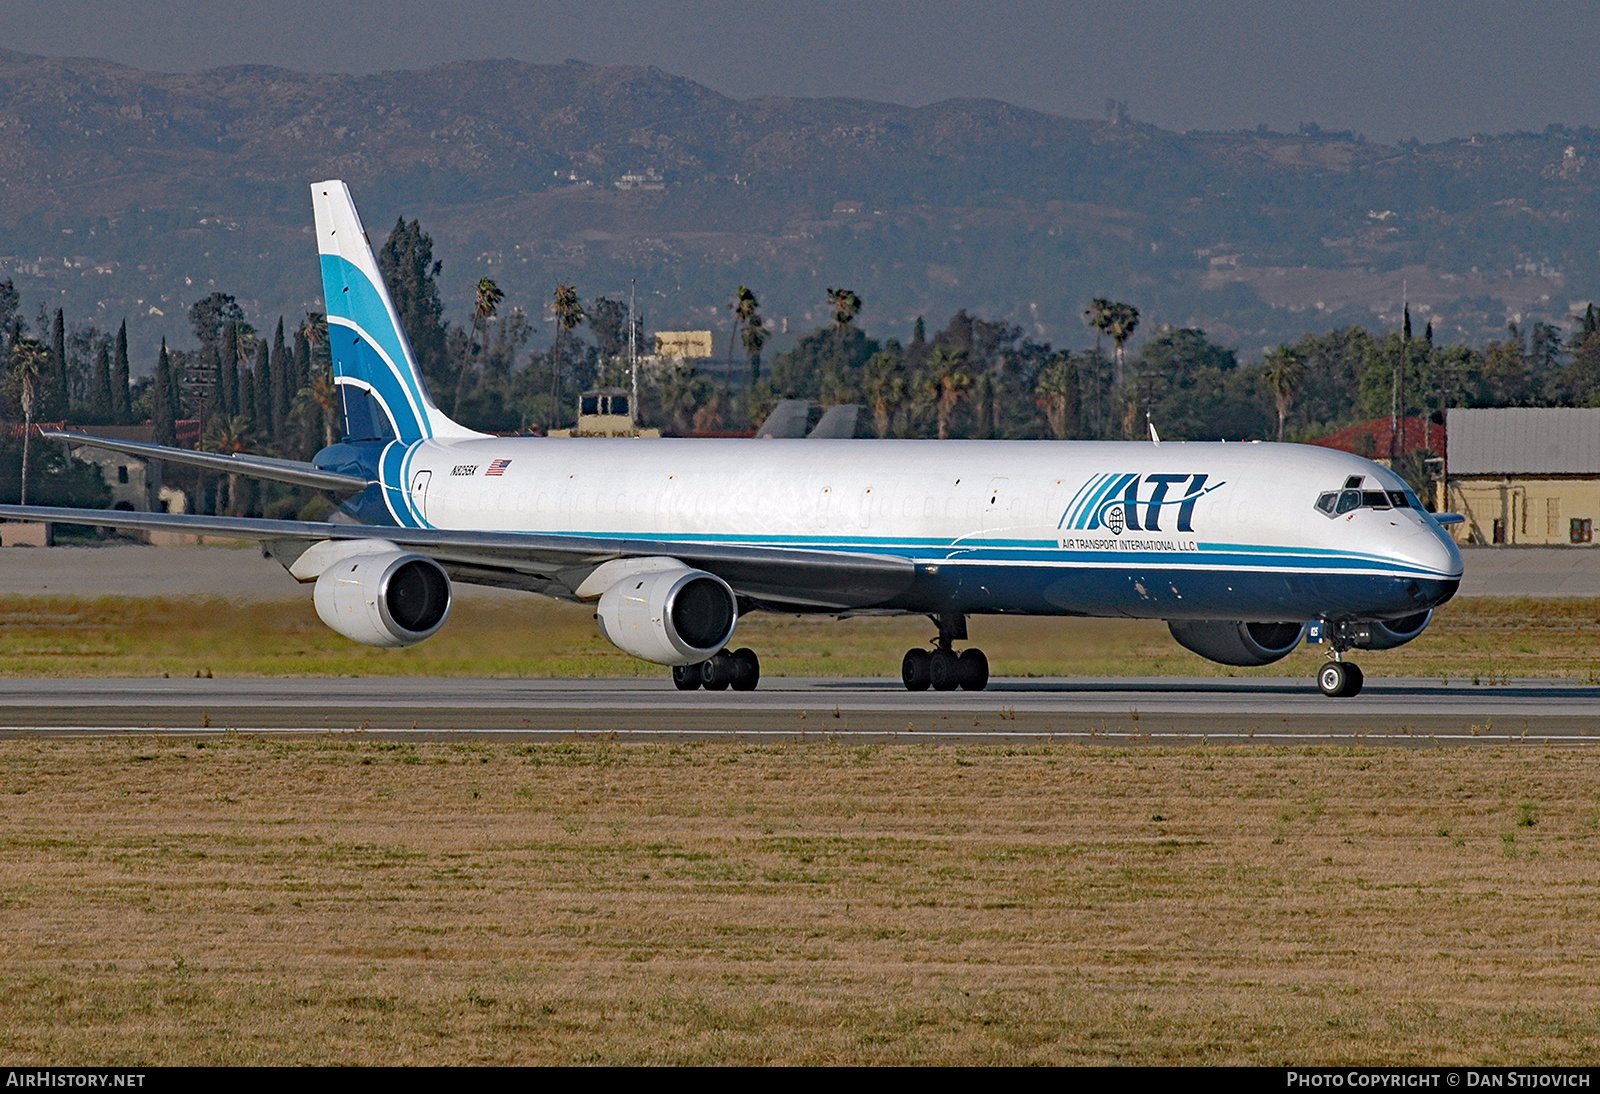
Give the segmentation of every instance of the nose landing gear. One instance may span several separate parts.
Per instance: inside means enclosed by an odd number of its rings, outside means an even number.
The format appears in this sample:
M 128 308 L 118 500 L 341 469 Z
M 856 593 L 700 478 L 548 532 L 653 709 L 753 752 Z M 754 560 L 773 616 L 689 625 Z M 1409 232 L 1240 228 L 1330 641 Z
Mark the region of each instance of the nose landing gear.
M 1364 676 L 1359 666 L 1343 661 L 1343 654 L 1355 644 L 1344 624 L 1326 624 L 1325 640 L 1330 644 L 1329 659 L 1318 673 L 1317 680 L 1319 690 L 1325 695 L 1331 697 L 1353 697 L 1361 692 L 1364 682 Z
M 965 641 L 967 637 L 965 616 L 958 613 L 945 613 L 933 618 L 940 630 L 933 651 L 916 647 L 906 652 L 902 662 L 902 680 L 908 691 L 923 691 L 931 687 L 938 691 L 964 690 L 979 691 L 986 687 L 989 676 L 989 665 L 985 654 L 978 648 L 969 648 L 958 655 L 951 647 L 955 640 Z
M 1326 662 L 1317 677 L 1319 690 L 1325 695 L 1331 697 L 1353 697 L 1361 692 L 1364 682 L 1364 675 L 1358 665 L 1337 660 Z

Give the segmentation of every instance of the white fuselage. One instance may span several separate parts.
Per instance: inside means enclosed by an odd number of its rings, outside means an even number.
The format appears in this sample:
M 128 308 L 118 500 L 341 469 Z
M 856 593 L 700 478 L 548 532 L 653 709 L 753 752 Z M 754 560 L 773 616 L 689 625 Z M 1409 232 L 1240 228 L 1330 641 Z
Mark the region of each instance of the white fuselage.
M 943 568 L 967 566 L 1000 576 L 1024 570 L 1281 574 L 1455 580 L 1461 573 L 1460 554 L 1439 525 L 1417 507 L 1361 508 L 1334 516 L 1316 509 L 1317 498 L 1358 476 L 1368 491 L 1406 492 L 1402 479 L 1370 461 L 1330 449 L 1298 445 L 1246 443 L 487 438 L 420 442 L 384 462 L 389 509 L 402 525 L 469 531 L 510 531 L 895 554 Z M 997 599 L 998 610 L 1025 611 L 1034 580 Z M 1039 611 L 1067 610 L 1059 603 L 1039 604 Z

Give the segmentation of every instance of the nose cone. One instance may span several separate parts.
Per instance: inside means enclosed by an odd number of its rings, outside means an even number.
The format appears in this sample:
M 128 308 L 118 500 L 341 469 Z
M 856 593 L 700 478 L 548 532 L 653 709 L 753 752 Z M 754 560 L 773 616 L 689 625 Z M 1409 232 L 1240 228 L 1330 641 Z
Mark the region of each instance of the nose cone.
M 1401 537 L 1394 552 L 1396 561 L 1407 567 L 1423 571 L 1418 576 L 1447 580 L 1459 580 L 1463 571 L 1462 556 L 1452 537 L 1430 518 L 1419 514 L 1420 525 Z

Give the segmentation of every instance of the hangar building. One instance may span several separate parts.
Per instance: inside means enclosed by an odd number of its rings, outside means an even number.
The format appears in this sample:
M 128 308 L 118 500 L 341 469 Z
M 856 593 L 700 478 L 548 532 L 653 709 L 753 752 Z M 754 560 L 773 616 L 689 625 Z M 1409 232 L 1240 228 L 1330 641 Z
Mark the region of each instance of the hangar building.
M 1446 476 L 1450 508 L 1468 518 L 1453 529 L 1462 542 L 1487 545 L 1594 545 L 1594 522 L 1600 515 L 1600 408 L 1497 408 L 1448 410 Z

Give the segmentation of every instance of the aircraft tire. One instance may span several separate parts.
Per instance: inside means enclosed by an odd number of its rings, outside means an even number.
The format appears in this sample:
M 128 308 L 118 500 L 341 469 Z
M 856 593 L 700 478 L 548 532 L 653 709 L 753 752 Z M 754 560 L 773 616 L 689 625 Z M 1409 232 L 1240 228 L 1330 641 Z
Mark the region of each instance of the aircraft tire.
M 1364 675 L 1358 665 L 1342 662 L 1327 662 L 1318 673 L 1318 685 L 1323 694 L 1332 697 L 1353 697 L 1361 692 L 1364 681 Z
M 1360 693 L 1364 684 L 1364 674 L 1358 665 L 1352 664 L 1346 664 L 1347 676 L 1345 687 L 1342 693 L 1342 697 L 1354 697 Z
M 673 682 L 677 690 L 684 691 L 698 690 L 701 686 L 702 680 L 702 666 L 699 662 L 691 665 L 673 666 L 671 671 Z
M 726 649 L 720 651 L 701 665 L 701 684 L 707 691 L 720 691 L 727 690 L 734 677 L 734 666 L 732 658 Z
M 902 680 L 907 690 L 915 692 L 927 690 L 931 682 L 929 668 L 930 656 L 927 650 L 916 648 L 906 651 L 902 663 Z
M 958 674 L 960 687 L 964 690 L 973 691 L 985 690 L 989 677 L 989 665 L 985 654 L 979 648 L 969 648 L 962 653 L 958 660 Z
M 945 649 L 936 649 L 930 654 L 929 667 L 930 684 L 935 691 L 951 691 L 960 687 L 960 665 L 958 657 L 953 651 Z
M 741 648 L 730 655 L 734 671 L 730 684 L 731 688 L 736 691 L 753 691 L 757 686 L 760 676 L 760 662 L 754 651 L 748 648 Z

